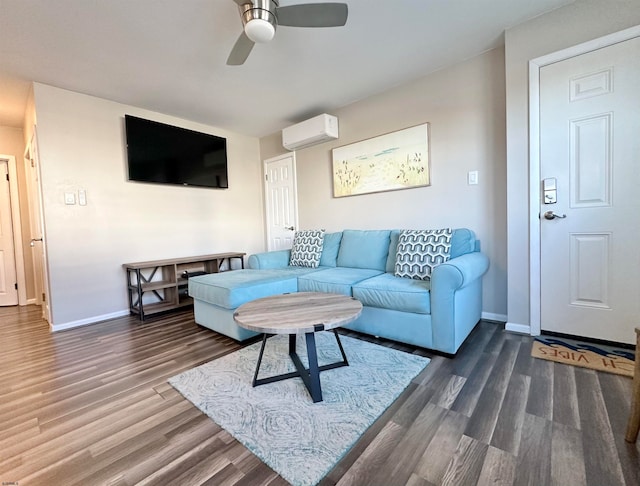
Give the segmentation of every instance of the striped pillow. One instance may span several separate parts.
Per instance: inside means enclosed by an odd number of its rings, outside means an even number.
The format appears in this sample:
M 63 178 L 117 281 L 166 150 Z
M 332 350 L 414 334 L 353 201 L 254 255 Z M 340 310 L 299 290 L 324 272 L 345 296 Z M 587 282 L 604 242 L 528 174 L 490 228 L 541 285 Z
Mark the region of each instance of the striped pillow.
M 295 231 L 289 264 L 292 266 L 309 267 L 314 268 L 318 267 L 323 248 L 324 230 L 317 230 Z
M 400 232 L 397 249 L 395 267 L 395 276 L 421 280 L 429 280 L 432 272 L 436 266 L 449 260 L 452 232 L 451 227 L 437 230 L 404 230 Z

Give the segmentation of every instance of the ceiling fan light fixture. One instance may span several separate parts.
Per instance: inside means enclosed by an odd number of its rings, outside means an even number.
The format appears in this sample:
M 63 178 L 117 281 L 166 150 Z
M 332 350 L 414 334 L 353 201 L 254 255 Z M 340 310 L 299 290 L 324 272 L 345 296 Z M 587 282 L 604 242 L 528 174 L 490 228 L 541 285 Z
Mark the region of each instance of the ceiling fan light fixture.
M 271 41 L 275 34 L 275 28 L 274 24 L 266 20 L 258 18 L 254 18 L 246 23 L 244 29 L 247 37 L 256 43 L 265 43 Z
M 346 3 L 329 2 L 323 3 L 307 3 L 291 5 L 284 7 L 279 7 L 279 0 L 232 0 L 238 7 L 243 27 L 243 31 L 235 43 L 227 60 L 227 65 L 237 66 L 244 63 L 256 43 L 267 43 L 273 39 L 278 25 L 290 27 L 336 27 L 345 25 L 348 15 L 348 7 Z

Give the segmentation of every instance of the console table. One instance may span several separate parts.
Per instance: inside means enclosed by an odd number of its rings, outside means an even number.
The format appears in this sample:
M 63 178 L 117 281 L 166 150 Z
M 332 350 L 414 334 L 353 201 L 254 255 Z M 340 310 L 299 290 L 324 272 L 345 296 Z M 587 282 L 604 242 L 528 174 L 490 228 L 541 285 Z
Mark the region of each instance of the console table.
M 188 278 L 192 276 L 219 272 L 233 269 L 231 264 L 234 259 L 239 259 L 241 268 L 244 268 L 244 259 L 245 253 L 235 252 L 215 254 L 123 264 L 127 275 L 127 286 L 130 314 L 137 314 L 142 321 L 150 315 L 192 305 L 194 300 L 188 295 Z

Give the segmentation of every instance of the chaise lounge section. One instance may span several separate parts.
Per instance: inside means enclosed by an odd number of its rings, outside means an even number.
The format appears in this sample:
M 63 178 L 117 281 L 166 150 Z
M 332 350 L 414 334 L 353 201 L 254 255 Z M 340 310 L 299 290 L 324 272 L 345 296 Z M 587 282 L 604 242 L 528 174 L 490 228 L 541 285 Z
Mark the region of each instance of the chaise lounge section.
M 189 293 L 194 300 L 194 315 L 197 323 L 241 342 L 256 334 L 240 327 L 232 320 L 235 309 L 244 303 L 263 297 L 289 292 L 328 292 L 352 296 L 363 303 L 363 311 L 360 318 L 344 327 L 360 332 L 422 347 L 454 355 L 481 317 L 482 303 L 482 277 L 489 268 L 489 260 L 480 250 L 480 245 L 472 230 L 461 228 L 452 231 L 447 261 L 434 267 L 429 278 L 422 280 L 396 276 L 397 251 L 401 230 L 349 230 L 324 234 L 318 266 L 314 268 L 291 266 L 291 250 L 274 251 L 251 255 L 248 260 L 248 269 L 194 277 L 189 280 Z

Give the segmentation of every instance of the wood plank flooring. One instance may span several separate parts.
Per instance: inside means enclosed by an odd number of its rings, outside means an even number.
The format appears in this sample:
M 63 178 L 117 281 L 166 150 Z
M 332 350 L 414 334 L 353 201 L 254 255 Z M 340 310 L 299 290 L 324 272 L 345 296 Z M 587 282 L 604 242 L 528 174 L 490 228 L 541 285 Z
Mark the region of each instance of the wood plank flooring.
M 238 349 L 239 343 L 194 324 L 191 310 L 157 317 L 143 323 L 129 317 L 52 334 L 40 317 L 39 307 L 0 307 L 0 482 L 4 485 L 205 485 L 287 485 L 285 481 L 168 385 L 167 378 Z M 640 485 L 640 442 L 632 446 L 623 440 L 630 406 L 631 382 L 629 378 L 530 358 L 531 338 L 505 332 L 502 325 L 481 321 L 453 360 L 419 349 L 348 332 L 346 334 L 432 358 L 430 364 L 324 479 L 320 485 L 434 486 L 439 485 L 543 485 L 636 486 Z

